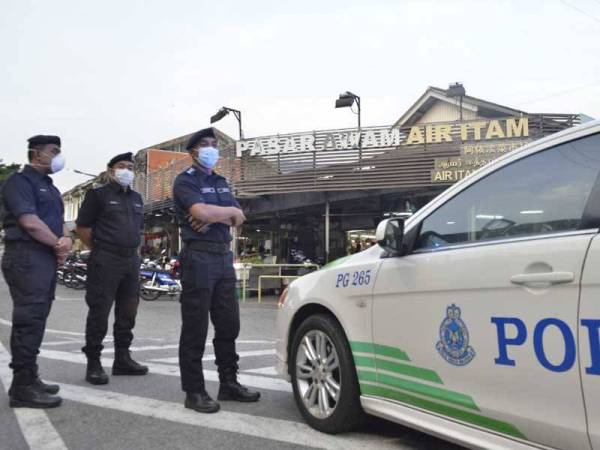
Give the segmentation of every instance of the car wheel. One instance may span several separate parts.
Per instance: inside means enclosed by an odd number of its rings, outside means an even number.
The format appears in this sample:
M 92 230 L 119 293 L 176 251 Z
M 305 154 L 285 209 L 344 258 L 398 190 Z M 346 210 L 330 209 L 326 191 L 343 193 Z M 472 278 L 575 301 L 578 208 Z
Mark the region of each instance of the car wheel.
M 335 434 L 352 430 L 362 423 L 365 415 L 360 404 L 360 392 L 352 355 L 348 342 L 339 324 L 330 315 L 318 314 L 304 320 L 294 335 L 290 355 L 290 370 L 295 400 L 305 420 L 314 428 L 322 432 Z

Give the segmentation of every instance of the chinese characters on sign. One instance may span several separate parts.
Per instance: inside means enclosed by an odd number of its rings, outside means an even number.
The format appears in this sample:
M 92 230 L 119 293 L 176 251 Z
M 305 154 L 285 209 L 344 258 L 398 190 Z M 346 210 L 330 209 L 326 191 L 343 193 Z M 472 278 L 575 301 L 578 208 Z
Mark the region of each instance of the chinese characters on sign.
M 434 160 L 434 169 L 431 173 L 431 181 L 436 183 L 441 182 L 446 183 L 459 181 L 477 169 L 491 162 L 497 158 L 528 143 L 528 140 L 518 140 L 520 141 L 502 142 L 498 142 L 486 144 L 466 144 L 461 147 L 461 156 L 449 158 L 438 158 Z

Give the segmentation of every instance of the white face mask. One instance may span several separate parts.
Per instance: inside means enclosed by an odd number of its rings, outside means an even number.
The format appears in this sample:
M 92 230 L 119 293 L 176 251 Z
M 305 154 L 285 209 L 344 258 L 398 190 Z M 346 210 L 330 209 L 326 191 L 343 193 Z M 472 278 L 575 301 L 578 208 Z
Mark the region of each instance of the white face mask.
M 214 147 L 201 147 L 197 157 L 197 161 L 203 166 L 211 170 L 215 167 L 219 159 L 219 150 Z
M 117 181 L 122 187 L 126 187 L 131 186 L 132 183 L 134 179 L 134 172 L 128 169 L 116 169 L 114 172 Z
M 65 157 L 60 153 L 52 158 L 50 166 L 51 173 L 56 173 L 60 171 L 64 168 L 66 161 Z

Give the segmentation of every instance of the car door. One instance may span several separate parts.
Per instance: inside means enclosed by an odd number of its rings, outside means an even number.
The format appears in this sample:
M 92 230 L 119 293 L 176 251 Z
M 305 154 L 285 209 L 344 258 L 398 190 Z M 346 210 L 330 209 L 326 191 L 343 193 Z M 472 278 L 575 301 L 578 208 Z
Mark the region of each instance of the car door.
M 373 340 L 375 344 L 397 348 L 397 358 L 375 356 L 376 373 L 361 379 L 362 394 L 382 397 L 496 433 L 558 448 L 587 449 L 589 445 L 576 351 L 579 288 L 585 254 L 598 228 L 583 219 L 584 211 L 598 175 L 600 160 L 599 139 L 595 135 L 546 149 L 507 164 L 462 190 L 407 231 L 407 239 L 414 235 L 414 246 L 408 255 L 384 259 L 374 287 L 373 314 Z
M 600 404 L 598 400 L 600 396 L 600 278 L 600 235 L 593 240 L 587 255 L 582 280 L 579 321 L 580 331 L 579 335 L 580 363 L 580 371 L 582 378 L 583 391 L 587 415 L 589 434 L 593 449 L 600 450 Z M 597 209 L 600 213 L 600 200 Z

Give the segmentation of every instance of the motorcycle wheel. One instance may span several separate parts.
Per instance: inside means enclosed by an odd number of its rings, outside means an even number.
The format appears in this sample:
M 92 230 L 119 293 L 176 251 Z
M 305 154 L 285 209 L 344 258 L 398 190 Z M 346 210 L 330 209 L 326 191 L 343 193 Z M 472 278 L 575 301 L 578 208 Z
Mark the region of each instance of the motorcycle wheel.
M 67 273 L 64 274 L 63 279 L 63 285 L 68 288 L 73 288 L 74 286 L 74 277 L 72 273 L 67 272 Z
M 140 295 L 144 300 L 149 301 L 153 301 L 157 299 L 160 295 L 161 293 L 158 291 L 149 290 L 142 286 L 141 288 L 140 286 Z

